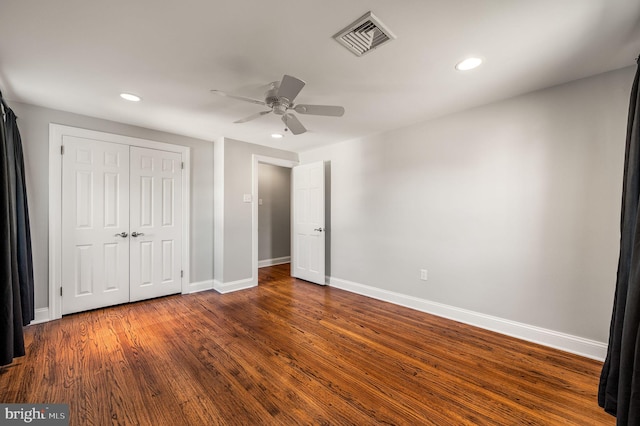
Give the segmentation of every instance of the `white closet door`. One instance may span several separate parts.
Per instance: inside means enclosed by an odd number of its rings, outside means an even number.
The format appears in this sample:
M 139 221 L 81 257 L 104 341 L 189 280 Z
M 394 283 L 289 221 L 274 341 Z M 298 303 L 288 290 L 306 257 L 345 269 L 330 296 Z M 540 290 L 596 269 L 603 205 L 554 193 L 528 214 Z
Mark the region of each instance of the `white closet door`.
M 62 179 L 62 313 L 67 314 L 122 303 L 129 301 L 129 146 L 69 136 L 65 136 L 63 142 L 64 147 Z
M 131 211 L 130 220 L 131 242 L 130 285 L 130 300 L 135 301 L 181 292 L 182 248 L 182 192 L 181 154 L 136 147 L 131 147 L 131 173 L 130 196 Z

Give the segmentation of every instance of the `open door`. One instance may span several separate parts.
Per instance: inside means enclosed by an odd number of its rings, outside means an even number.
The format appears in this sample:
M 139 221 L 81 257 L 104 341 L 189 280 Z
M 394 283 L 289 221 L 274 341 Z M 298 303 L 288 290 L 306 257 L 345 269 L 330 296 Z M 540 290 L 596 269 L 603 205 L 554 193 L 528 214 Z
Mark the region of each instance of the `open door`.
M 293 167 L 292 174 L 292 201 L 293 207 L 292 228 L 292 257 L 291 272 L 292 276 L 321 285 L 325 285 L 325 211 L 324 162 L 320 161 L 313 163 Z

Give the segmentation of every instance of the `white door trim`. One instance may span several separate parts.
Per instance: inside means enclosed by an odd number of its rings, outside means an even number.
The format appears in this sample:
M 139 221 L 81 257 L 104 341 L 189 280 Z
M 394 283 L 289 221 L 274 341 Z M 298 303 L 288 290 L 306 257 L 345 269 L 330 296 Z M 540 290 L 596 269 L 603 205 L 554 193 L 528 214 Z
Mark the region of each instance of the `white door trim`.
M 183 222 L 182 229 L 183 237 L 182 254 L 184 274 L 182 280 L 182 294 L 189 293 L 190 241 L 190 147 L 176 145 L 120 135 L 50 123 L 49 128 L 49 296 L 48 307 L 50 320 L 61 318 L 61 298 L 59 290 L 61 286 L 61 251 L 62 237 L 61 233 L 62 201 L 62 164 L 61 149 L 63 137 L 67 135 L 103 141 L 166 151 L 181 153 L 184 164 L 182 183 L 183 200 L 182 207 Z
M 258 286 L 258 201 L 258 195 L 259 169 L 258 167 L 260 163 L 268 164 L 283 167 L 292 168 L 300 163 L 295 161 L 272 157 L 256 155 L 252 155 L 252 271 L 251 286 Z

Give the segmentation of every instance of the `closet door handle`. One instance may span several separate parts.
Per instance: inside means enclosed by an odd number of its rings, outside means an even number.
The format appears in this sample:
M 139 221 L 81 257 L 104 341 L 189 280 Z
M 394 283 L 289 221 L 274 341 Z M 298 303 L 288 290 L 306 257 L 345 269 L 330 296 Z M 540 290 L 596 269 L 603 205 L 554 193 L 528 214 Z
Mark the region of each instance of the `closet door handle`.
M 120 237 L 125 238 L 128 236 L 128 233 L 127 233 L 123 231 L 124 232 L 118 233 L 120 234 L 115 234 L 116 237 Z
M 133 237 L 144 236 L 144 233 L 138 233 L 134 231 L 135 232 L 132 232 L 131 236 Z

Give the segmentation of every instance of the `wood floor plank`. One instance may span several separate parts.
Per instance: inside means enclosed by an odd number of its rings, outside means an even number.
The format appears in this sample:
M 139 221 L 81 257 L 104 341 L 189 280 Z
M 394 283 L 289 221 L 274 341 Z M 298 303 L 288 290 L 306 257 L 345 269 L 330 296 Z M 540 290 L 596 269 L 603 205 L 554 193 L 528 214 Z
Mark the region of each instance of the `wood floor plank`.
M 613 425 L 616 421 L 597 406 L 596 393 L 601 363 L 567 353 L 329 287 L 319 286 L 291 278 L 287 264 L 260 269 L 259 287 L 223 295 L 210 291 L 185 296 L 173 296 L 70 315 L 58 320 L 26 328 L 27 355 L 0 369 L 0 403 L 69 403 L 72 425 L 289 425 L 297 424 L 340 425 L 386 424 L 411 425 Z

